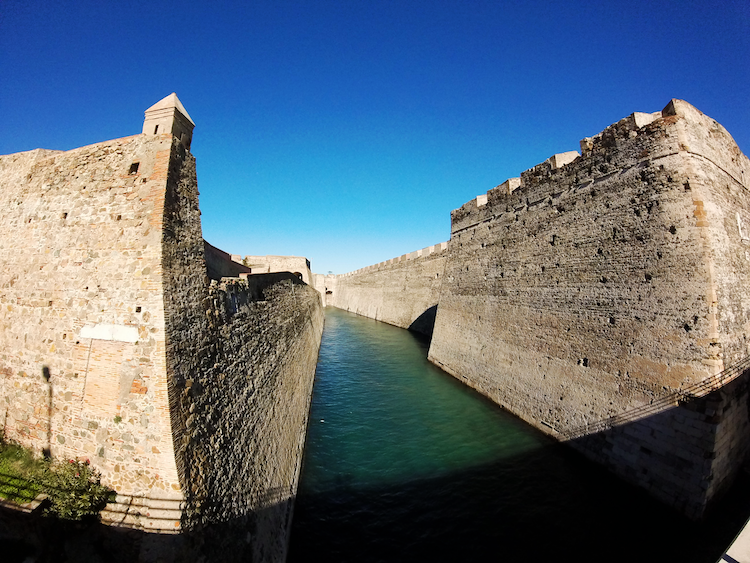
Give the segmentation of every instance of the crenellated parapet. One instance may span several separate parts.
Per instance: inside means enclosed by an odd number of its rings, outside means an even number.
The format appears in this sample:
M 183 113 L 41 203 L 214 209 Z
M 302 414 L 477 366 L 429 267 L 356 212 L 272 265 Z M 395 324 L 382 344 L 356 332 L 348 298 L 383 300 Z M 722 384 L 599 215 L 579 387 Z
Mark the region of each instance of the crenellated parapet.
M 448 242 L 445 242 L 430 246 L 415 251 L 372 265 L 337 276 L 339 278 L 344 277 L 355 276 L 361 274 L 380 270 L 391 267 L 393 265 L 423 257 L 441 254 L 447 250 L 448 246 Z
M 636 167 L 650 166 L 652 162 L 681 153 L 712 162 L 738 184 L 747 188 L 748 173 L 746 160 L 727 131 L 719 124 L 683 100 L 672 100 L 661 112 L 647 113 L 635 112 L 593 136 L 580 140 L 581 152 L 571 151 L 553 155 L 545 161 L 522 173 L 519 178 L 511 178 L 465 204 L 451 213 L 453 234 L 503 213 L 519 213 L 545 203 L 551 203 L 562 197 L 561 186 L 582 190 L 592 183 L 603 181 L 613 174 Z M 687 122 L 695 126 L 684 127 Z
M 448 252 L 448 242 L 443 242 L 377 264 L 338 276 L 326 283 L 331 288 L 327 300 L 327 304 L 371 318 L 428 335 L 432 333 L 444 268 Z

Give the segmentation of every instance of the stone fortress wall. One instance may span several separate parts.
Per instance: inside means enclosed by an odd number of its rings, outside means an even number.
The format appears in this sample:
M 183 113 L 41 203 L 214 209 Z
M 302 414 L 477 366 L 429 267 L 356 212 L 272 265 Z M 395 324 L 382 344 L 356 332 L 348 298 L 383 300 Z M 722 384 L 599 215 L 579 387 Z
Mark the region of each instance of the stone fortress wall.
M 332 304 L 333 294 L 336 284 L 337 276 L 334 274 L 320 274 L 312 273 L 312 286 L 318 291 L 321 296 L 324 307 Z
M 89 458 L 123 502 L 110 508 L 109 521 L 160 531 L 184 529 L 225 537 L 226 530 L 251 530 L 249 541 L 231 550 L 231 557 L 274 561 L 284 558 L 323 320 L 324 303 L 428 334 L 434 329 L 429 355 L 431 361 L 537 427 L 570 445 L 696 519 L 730 484 L 746 454 L 750 427 L 748 420 L 750 201 L 746 194 L 750 164 L 722 126 L 678 99 L 656 114 L 633 114 L 581 143 L 581 152 L 557 155 L 453 211 L 450 241 L 341 276 L 312 275 L 307 260 L 299 257 L 247 257 L 248 267 L 202 240 L 195 162 L 190 152 L 192 122 L 174 94 L 148 109 L 143 134 L 62 152 L 37 150 L 0 157 L 0 410 L 4 437 L 60 458 Z M 292 272 L 255 275 L 255 268 Z
M 581 152 L 561 153 L 453 211 L 451 238 L 444 256 L 436 318 L 428 359 L 538 428 L 562 440 L 695 519 L 730 485 L 745 457 L 749 441 L 747 371 L 750 329 L 750 303 L 747 290 L 750 273 L 750 199 L 747 194 L 750 164 L 723 127 L 682 100 L 673 100 L 662 112 L 633 114 L 581 143 Z M 379 266 L 336 278 L 333 305 L 382 319 L 382 294 L 399 295 L 392 305 L 407 308 L 412 301 L 406 271 L 391 277 Z M 360 288 L 365 296 L 351 293 L 347 285 Z M 421 295 L 423 287 L 418 283 L 413 293 Z
M 212 281 L 208 293 L 208 307 L 195 307 L 191 315 L 180 318 L 180 341 L 175 343 L 174 386 L 180 390 L 172 410 L 182 418 L 173 433 L 177 449 L 185 497 L 183 520 L 188 530 L 201 530 L 200 546 L 221 546 L 230 552 L 206 552 L 211 561 L 285 561 L 293 507 L 301 465 L 313 382 L 324 319 L 319 294 L 292 274 L 278 273 Z M 174 291 L 174 302 L 179 303 L 181 292 Z
M 254 560 L 283 560 L 289 528 L 291 500 L 295 493 L 323 319 L 319 294 L 292 275 L 251 276 L 252 280 L 226 279 L 209 283 L 200 220 L 195 160 L 188 151 L 193 123 L 173 94 L 146 111 L 146 123 L 156 112 L 157 122 L 146 133 L 63 152 L 39 150 L 0 156 L 0 410 L 4 437 L 60 459 L 87 458 L 102 474 L 104 483 L 118 490 L 120 502 L 104 516 L 111 522 L 157 531 L 200 530 L 243 524 L 253 530 L 252 538 L 229 554 L 238 557 L 251 553 Z M 170 130 L 163 113 L 172 110 L 180 137 Z
M 441 243 L 336 277 L 326 283 L 333 293 L 327 304 L 403 328 L 430 335 L 432 332 L 446 258 L 448 243 Z

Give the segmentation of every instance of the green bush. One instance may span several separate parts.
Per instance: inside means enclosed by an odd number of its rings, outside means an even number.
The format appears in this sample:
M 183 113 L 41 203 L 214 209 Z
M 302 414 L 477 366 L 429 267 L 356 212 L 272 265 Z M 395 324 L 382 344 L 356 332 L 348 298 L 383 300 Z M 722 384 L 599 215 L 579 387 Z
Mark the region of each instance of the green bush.
M 45 513 L 69 520 L 80 520 L 86 517 L 96 517 L 108 502 L 114 500 L 115 492 L 101 484 L 99 472 L 92 468 L 87 460 L 52 461 L 44 459 L 35 459 L 31 452 L 16 444 L 0 442 L 0 497 L 19 503 L 25 503 L 37 497 L 39 493 L 44 493 L 48 499 Z
M 55 462 L 48 464 L 38 477 L 38 481 L 43 491 L 47 495 L 49 502 L 47 512 L 64 519 L 79 520 L 88 516 L 98 517 L 98 513 L 102 510 L 107 503 L 114 499 L 115 492 L 101 484 L 99 472 L 92 468 L 88 461 L 70 460 L 66 462 Z

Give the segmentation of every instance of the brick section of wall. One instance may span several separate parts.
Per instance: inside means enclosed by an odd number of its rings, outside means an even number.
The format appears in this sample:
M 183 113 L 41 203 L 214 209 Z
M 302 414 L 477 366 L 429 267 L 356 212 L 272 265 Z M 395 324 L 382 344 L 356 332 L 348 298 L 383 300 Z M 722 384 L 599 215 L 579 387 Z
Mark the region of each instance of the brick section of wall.
M 701 381 L 749 354 L 750 308 L 741 289 L 750 273 L 750 256 L 737 224 L 750 219 L 750 202 L 744 180 L 750 173 L 750 166 L 723 127 L 684 102 L 674 100 L 659 117 L 643 125 L 634 114 L 581 143 L 583 155 L 559 169 L 546 162 L 522 174 L 520 187 L 511 192 L 498 188 L 488 192 L 486 205 L 472 201 L 452 213 L 452 232 L 435 329 L 429 359 L 543 431 L 562 433 L 642 406 Z M 684 498 L 692 497 L 694 489 L 686 485 L 681 492 Z M 654 460 L 653 472 L 670 470 Z M 625 456 L 611 465 L 628 464 Z M 692 504 L 705 507 L 705 498 Z
M 430 247 L 347 274 L 336 276 L 329 304 L 339 308 L 400 327 L 431 335 L 435 308 L 438 302 L 445 264 L 445 244 Z

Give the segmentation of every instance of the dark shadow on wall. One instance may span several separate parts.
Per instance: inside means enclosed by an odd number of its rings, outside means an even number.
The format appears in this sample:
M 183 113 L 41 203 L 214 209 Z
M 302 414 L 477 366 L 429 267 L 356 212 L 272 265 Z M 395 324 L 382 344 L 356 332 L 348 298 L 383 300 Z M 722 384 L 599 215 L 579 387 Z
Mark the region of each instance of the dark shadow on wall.
M 617 426 L 636 421 L 667 410 L 675 405 L 684 406 L 695 412 L 705 412 L 706 401 L 721 402 L 726 396 L 740 396 L 747 392 L 748 379 L 750 378 L 750 355 L 729 366 L 719 373 L 677 391 L 653 400 L 648 404 L 629 410 L 611 417 L 573 428 L 560 435 L 559 438 L 570 440 L 586 435 L 602 432 Z
M 750 447 L 750 394 L 748 390 L 750 374 L 748 370 L 710 392 L 696 396 L 683 392 L 590 425 L 595 430 L 585 434 L 581 428 L 570 431 L 566 444 L 579 451 L 588 458 L 610 469 L 625 480 L 650 490 L 654 496 L 691 518 L 698 520 L 717 510 L 716 504 L 726 493 L 741 471 Z M 709 385 L 705 380 L 693 388 Z
M 47 447 L 43 449 L 43 457 L 47 459 L 51 459 L 51 447 L 52 425 L 52 400 L 53 394 L 50 370 L 48 366 L 43 366 L 42 371 L 42 377 L 46 385 L 48 394 L 47 397 L 47 410 L 46 414 L 47 418 L 46 422 L 47 424 Z
M 716 562 L 750 515 L 750 479 L 744 474 L 702 523 L 693 522 L 566 447 L 550 440 L 539 449 L 432 478 L 421 478 L 380 487 L 360 488 L 353 476 L 342 473 L 335 487 L 322 493 L 303 493 L 297 498 L 289 561 L 346 561 L 369 562 L 472 561 L 605 559 L 609 562 Z M 0 559 L 5 562 L 32 560 L 40 562 L 97 561 L 186 561 L 269 561 L 268 552 L 258 548 L 258 529 L 275 514 L 290 512 L 289 501 L 282 501 L 244 517 L 178 535 L 160 535 L 127 528 L 108 527 L 96 522 L 72 523 L 0 507 Z M 661 417 L 671 416 L 668 409 L 622 423 L 617 429 L 627 435 L 639 425 L 662 424 Z M 606 441 L 608 430 L 599 430 L 586 439 Z M 687 398 L 682 406 L 671 409 L 703 408 L 698 400 L 690 405 Z M 737 377 L 735 385 L 741 385 L 745 378 Z
M 355 476 L 342 472 L 328 491 L 306 491 L 304 467 L 301 486 L 296 502 L 288 563 L 300 563 L 309 561 L 406 562 L 462 561 L 485 562 L 525 560 L 540 561 L 603 560 L 614 563 L 679 561 L 683 563 L 715 563 L 724 552 L 750 516 L 750 475 L 742 471 L 723 497 L 718 499 L 702 521 L 695 521 L 600 466 L 565 444 L 547 438 L 541 447 L 525 453 L 429 479 L 422 478 L 380 487 L 358 487 Z M 637 435 L 640 427 L 659 426 L 675 414 L 700 413 L 714 397 L 692 398 L 683 392 L 680 406 L 658 405 L 658 412 L 636 411 L 634 419 L 618 419 L 619 433 Z M 745 370 L 737 377 L 727 371 L 721 377 L 735 377 L 716 392 L 736 397 L 737 404 L 744 408 L 742 391 L 731 386 L 743 386 L 748 374 Z M 600 426 L 589 439 L 593 448 L 607 448 L 607 430 Z M 656 450 L 646 455 L 663 456 L 672 464 L 677 478 L 682 460 Z
M 706 520 L 697 524 L 613 475 L 562 444 L 550 441 L 531 451 L 460 471 L 377 487 L 359 488 L 353 476 L 342 473 L 333 488 L 320 493 L 301 493 L 296 501 L 288 562 L 383 562 L 488 561 L 530 560 L 534 561 L 603 560 L 613 563 L 650 562 L 715 563 L 750 516 L 750 478 L 744 474 Z M 279 537 L 259 542 L 259 528 L 280 513 L 289 514 L 289 499 L 242 517 L 183 534 L 156 534 L 128 528 L 106 526 L 97 522 L 75 523 L 0 506 L 0 552 L 3 563 L 32 560 L 41 563 L 162 561 L 166 563 L 202 561 L 207 563 L 276 560 L 264 546 L 278 543 Z
M 431 339 L 434 329 L 438 304 L 436 304 L 425 311 L 418 317 L 416 318 L 408 328 L 409 331 L 415 332 L 426 336 Z
M 216 524 L 204 529 L 176 534 L 153 533 L 130 527 L 109 526 L 95 520 L 71 521 L 44 515 L 41 507 L 29 513 L 0 503 L 0 560 L 4 563 L 21 563 L 31 561 L 38 563 L 120 563 L 154 562 L 169 563 L 227 563 L 277 560 L 276 554 L 258 545 L 255 532 L 266 518 L 268 512 L 289 511 L 289 500 L 281 504 L 262 509 L 243 518 Z M 284 538 L 272 538 L 273 542 L 283 544 Z M 265 552 L 266 557 L 257 557 Z

